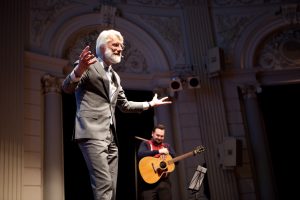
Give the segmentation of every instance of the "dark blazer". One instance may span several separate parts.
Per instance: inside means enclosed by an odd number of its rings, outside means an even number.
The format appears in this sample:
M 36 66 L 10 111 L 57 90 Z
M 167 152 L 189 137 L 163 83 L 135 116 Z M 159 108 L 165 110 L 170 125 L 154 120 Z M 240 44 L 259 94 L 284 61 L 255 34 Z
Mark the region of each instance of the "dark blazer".
M 86 72 L 82 76 L 79 82 L 73 82 L 69 74 L 63 82 L 62 88 L 65 92 L 70 93 L 75 92 L 76 104 L 77 107 L 75 123 L 75 139 L 82 139 L 86 138 L 104 140 L 110 132 L 110 123 L 112 119 L 114 129 L 116 129 L 115 114 L 115 109 L 117 105 L 123 112 L 143 112 L 143 102 L 138 102 L 128 101 L 126 97 L 123 89 L 120 83 L 120 77 L 113 69 L 112 72 L 117 89 L 113 96 L 110 100 L 109 93 L 109 89 L 110 85 L 104 68 L 98 60 L 96 63 L 92 64 Z

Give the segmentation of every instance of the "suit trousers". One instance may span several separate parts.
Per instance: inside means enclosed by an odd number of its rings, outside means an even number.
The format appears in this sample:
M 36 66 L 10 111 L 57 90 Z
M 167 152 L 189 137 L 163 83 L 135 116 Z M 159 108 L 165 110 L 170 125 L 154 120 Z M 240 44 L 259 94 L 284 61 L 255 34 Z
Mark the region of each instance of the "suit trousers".
M 80 148 L 86 163 L 89 172 L 91 184 L 94 196 L 94 200 L 116 200 L 116 193 L 118 170 L 118 148 L 114 140 L 112 129 L 105 140 L 87 139 L 80 140 L 78 144 Z

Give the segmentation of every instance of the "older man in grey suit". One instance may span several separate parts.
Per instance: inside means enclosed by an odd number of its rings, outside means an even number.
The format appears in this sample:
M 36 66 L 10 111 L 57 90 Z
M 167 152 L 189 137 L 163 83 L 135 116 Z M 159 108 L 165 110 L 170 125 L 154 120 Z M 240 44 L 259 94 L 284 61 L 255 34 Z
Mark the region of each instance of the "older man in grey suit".
M 150 102 L 140 102 L 128 101 L 120 82 L 120 78 L 116 72 L 112 69 L 112 65 L 120 62 L 122 57 L 123 45 L 124 39 L 120 32 L 111 29 L 103 31 L 99 34 L 96 44 L 96 58 L 91 52 L 88 45 L 82 52 L 79 57 L 72 72 L 67 76 L 62 85 L 62 89 L 67 93 L 75 92 L 77 110 L 75 124 L 75 138 L 78 143 L 88 168 L 92 187 L 95 200 L 114 200 L 116 196 L 116 191 L 118 167 L 118 153 L 115 116 L 115 109 L 117 105 L 122 112 L 141 112 L 155 106 L 172 103 L 165 97 L 158 99 L 156 93 Z

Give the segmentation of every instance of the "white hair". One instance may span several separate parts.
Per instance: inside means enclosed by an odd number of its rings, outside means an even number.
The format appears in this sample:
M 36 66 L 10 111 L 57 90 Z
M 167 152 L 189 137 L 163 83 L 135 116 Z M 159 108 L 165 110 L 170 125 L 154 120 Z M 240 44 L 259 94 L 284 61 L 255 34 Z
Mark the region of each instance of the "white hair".
M 115 36 L 119 38 L 119 39 L 123 41 L 123 37 L 121 33 L 118 31 L 111 29 L 109 30 L 105 30 L 100 33 L 97 39 L 96 44 L 96 53 L 97 57 L 102 57 L 101 54 L 100 47 L 107 44 L 110 40 L 111 35 L 112 36 Z

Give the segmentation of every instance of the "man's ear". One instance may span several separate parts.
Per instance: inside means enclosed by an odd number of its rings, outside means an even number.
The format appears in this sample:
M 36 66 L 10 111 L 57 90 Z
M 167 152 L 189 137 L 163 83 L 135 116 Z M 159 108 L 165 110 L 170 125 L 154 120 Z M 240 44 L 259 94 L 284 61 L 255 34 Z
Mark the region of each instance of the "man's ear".
M 104 46 L 106 45 L 102 45 L 101 47 L 100 45 L 100 52 L 103 56 L 104 55 L 106 47 Z

